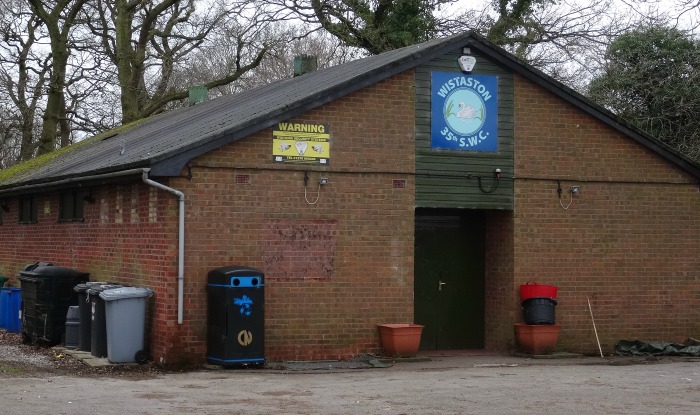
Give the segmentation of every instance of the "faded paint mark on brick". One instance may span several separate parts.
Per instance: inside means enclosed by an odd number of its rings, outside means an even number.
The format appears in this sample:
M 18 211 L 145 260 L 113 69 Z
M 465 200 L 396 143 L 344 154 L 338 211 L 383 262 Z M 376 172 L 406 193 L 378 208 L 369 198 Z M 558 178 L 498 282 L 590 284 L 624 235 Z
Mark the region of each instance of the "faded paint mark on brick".
M 115 218 L 114 223 L 120 224 L 123 223 L 123 217 L 122 215 L 123 211 L 123 207 L 122 209 L 123 203 L 122 188 L 120 185 L 117 189 L 117 193 L 115 203 Z
M 107 224 L 109 221 L 109 205 L 107 200 L 104 196 L 100 200 L 100 223 L 103 224 Z
M 322 221 L 271 220 L 266 226 L 265 245 L 263 260 L 268 271 L 268 278 L 292 280 L 325 279 L 333 278 L 335 270 L 337 227 L 336 221 Z
M 139 213 L 138 209 L 139 203 L 138 204 L 139 198 L 139 188 L 135 184 L 132 188 L 130 206 L 130 221 L 133 225 L 139 223 Z
M 156 223 L 158 218 L 157 217 L 158 190 L 158 189 L 154 187 L 149 187 L 149 202 L 148 217 L 149 223 Z

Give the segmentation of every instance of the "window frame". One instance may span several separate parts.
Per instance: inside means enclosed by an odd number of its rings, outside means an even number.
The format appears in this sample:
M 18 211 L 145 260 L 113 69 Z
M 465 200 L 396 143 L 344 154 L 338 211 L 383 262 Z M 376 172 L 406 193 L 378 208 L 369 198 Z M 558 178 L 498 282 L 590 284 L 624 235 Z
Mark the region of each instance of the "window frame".
M 81 222 L 85 220 L 85 215 L 84 206 L 87 193 L 85 190 L 67 190 L 59 193 L 59 203 L 58 222 Z
M 37 217 L 37 209 L 38 211 L 36 200 L 34 196 L 23 196 L 19 198 L 18 205 L 18 224 L 33 224 L 38 222 Z

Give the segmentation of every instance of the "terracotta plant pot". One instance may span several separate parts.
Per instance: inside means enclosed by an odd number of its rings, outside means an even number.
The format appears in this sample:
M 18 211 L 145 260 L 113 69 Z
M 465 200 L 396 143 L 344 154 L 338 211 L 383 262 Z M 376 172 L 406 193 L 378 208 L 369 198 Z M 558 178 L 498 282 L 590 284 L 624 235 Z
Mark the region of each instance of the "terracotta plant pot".
M 525 353 L 536 355 L 547 354 L 553 352 L 556 347 L 559 329 L 559 325 L 530 325 L 523 323 L 514 323 L 515 335 L 521 350 Z
M 413 324 L 380 324 L 379 327 L 381 343 L 386 355 L 394 357 L 410 357 L 416 355 L 418 351 L 423 325 Z

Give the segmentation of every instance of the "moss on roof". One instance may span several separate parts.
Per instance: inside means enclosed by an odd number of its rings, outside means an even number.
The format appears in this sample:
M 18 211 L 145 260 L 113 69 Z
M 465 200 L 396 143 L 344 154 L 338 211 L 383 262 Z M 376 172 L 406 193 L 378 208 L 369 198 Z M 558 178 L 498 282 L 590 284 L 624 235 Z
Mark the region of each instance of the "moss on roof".
M 20 178 L 25 172 L 36 170 L 48 165 L 54 160 L 63 155 L 88 145 L 119 134 L 129 130 L 146 119 L 143 119 L 134 121 L 130 123 L 119 126 L 86 139 L 46 154 L 41 155 L 24 162 L 16 164 L 4 169 L 0 169 L 0 185 L 12 183 L 18 181 L 13 179 Z

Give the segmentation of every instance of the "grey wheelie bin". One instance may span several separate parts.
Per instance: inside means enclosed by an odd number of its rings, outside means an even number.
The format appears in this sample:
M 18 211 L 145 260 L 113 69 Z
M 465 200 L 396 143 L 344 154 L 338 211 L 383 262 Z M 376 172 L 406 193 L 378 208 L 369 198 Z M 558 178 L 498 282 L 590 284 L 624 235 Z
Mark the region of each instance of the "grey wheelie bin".
M 143 287 L 124 287 L 101 291 L 99 296 L 105 303 L 105 311 L 107 335 L 107 359 L 113 363 L 129 363 L 133 362 L 144 363 L 148 360 L 148 354 L 145 349 L 144 344 L 146 306 L 147 300 L 154 294 L 151 289 Z

